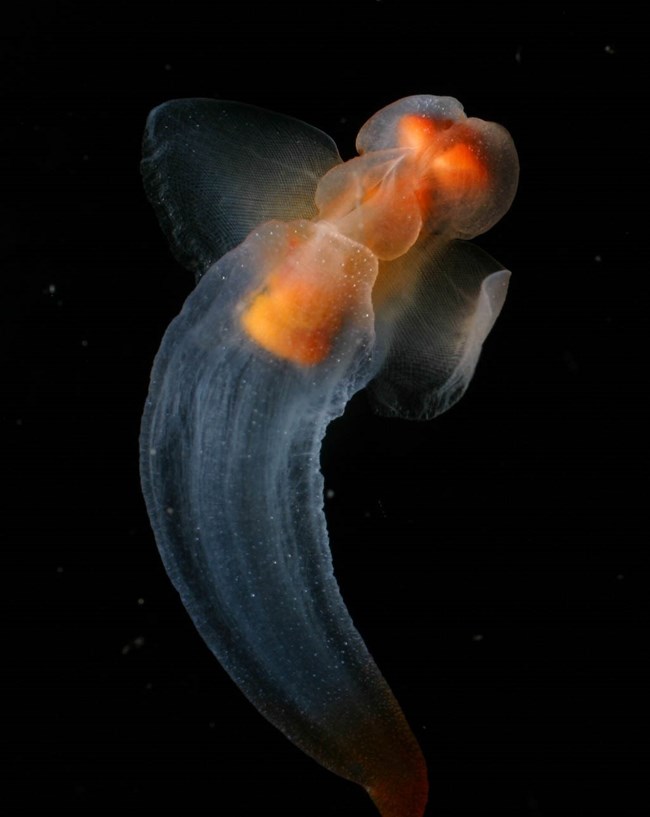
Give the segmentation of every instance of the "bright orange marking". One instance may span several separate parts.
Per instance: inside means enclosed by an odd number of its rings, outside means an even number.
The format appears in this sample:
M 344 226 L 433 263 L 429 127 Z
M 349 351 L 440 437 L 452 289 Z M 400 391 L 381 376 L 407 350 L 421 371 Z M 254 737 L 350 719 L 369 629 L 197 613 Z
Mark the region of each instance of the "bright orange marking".
M 287 265 L 272 272 L 267 278 L 263 287 L 254 296 L 241 318 L 242 325 L 252 339 L 268 351 L 280 357 L 305 366 L 313 366 L 323 361 L 329 353 L 333 339 L 341 324 L 341 292 L 339 287 L 328 286 L 315 280 L 316 276 L 306 275 L 304 270 L 300 273 L 301 277 Z
M 436 175 L 437 181 L 446 187 L 464 190 L 471 188 L 482 188 L 488 183 L 488 174 L 487 169 L 470 145 L 463 143 L 457 143 L 434 158 L 431 163 Z
M 448 120 L 435 120 L 419 115 L 407 115 L 402 118 L 398 127 L 398 142 L 400 146 L 412 148 L 416 152 L 415 173 L 422 180 L 413 182 L 414 192 L 424 219 L 429 217 L 439 195 L 460 194 L 483 189 L 487 186 L 489 179 L 488 169 L 476 151 L 471 130 L 462 123 L 454 123 Z
M 449 128 L 452 123 L 448 120 L 433 120 L 421 115 L 410 114 L 404 116 L 400 121 L 398 128 L 398 146 L 410 148 L 420 152 L 430 147 L 439 133 Z

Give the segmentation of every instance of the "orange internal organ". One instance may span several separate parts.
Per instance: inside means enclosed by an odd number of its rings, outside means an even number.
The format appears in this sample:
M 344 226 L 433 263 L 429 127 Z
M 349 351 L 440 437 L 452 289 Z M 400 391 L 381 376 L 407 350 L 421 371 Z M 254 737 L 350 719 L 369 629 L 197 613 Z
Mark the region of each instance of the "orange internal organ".
M 262 288 L 255 293 L 241 317 L 242 325 L 252 339 L 264 348 L 277 356 L 305 366 L 315 365 L 323 361 L 329 353 L 333 339 L 341 324 L 342 318 L 340 303 L 341 295 L 340 289 L 319 281 L 316 276 L 300 277 L 289 264 L 277 268 L 268 275 Z
M 477 152 L 471 131 L 466 125 L 445 120 L 433 120 L 423 116 L 410 114 L 403 117 L 398 125 L 398 141 L 400 146 L 413 149 L 417 155 L 415 162 L 416 170 L 422 181 L 413 186 L 422 213 L 425 218 L 430 214 L 436 196 L 441 193 L 446 197 L 453 197 L 476 192 L 486 188 L 489 180 L 487 167 Z
M 398 147 L 411 148 L 420 152 L 430 147 L 437 134 L 449 128 L 453 123 L 448 120 L 433 120 L 425 116 L 410 114 L 402 117 L 398 126 Z
M 487 169 L 475 151 L 472 145 L 463 142 L 459 142 L 435 156 L 431 162 L 431 166 L 435 173 L 436 181 L 447 189 L 462 191 L 484 188 L 488 182 L 488 174 Z

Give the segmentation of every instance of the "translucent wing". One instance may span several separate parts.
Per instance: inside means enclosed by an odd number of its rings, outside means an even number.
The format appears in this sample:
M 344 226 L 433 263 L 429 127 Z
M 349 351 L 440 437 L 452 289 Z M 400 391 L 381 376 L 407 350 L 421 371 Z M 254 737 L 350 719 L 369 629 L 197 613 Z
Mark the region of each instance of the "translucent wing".
M 410 419 L 429 419 L 447 410 L 463 396 L 472 378 L 485 339 L 498 317 L 506 296 L 510 275 L 497 261 L 475 245 L 465 241 L 441 242 L 435 238 L 411 249 L 407 255 L 384 265 L 383 278 L 392 283 L 391 304 L 385 311 L 376 310 L 377 353 L 387 355 L 380 371 L 368 388 L 375 410 L 382 414 Z M 413 288 L 403 286 L 410 278 L 415 280 Z
M 207 99 L 182 99 L 165 103 L 154 109 L 148 117 L 143 143 L 142 174 L 146 191 L 177 259 L 199 277 L 220 257 L 243 241 L 250 231 L 265 220 L 311 218 L 316 214 L 314 195 L 319 179 L 332 167 L 341 161 L 336 145 L 325 133 L 299 120 L 240 103 Z

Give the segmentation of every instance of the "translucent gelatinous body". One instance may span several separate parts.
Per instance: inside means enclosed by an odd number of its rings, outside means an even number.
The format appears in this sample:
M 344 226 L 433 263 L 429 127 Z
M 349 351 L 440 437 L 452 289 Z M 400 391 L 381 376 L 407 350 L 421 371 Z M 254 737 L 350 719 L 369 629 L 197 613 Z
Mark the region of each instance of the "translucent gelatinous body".
M 456 99 L 417 95 L 398 101 L 373 116 L 358 134 L 359 156 L 344 164 L 329 137 L 301 122 L 244 105 L 210 100 L 178 100 L 154 109 L 147 124 L 143 168 L 146 189 L 178 258 L 196 272 L 199 283 L 166 333 L 154 365 L 141 434 L 141 479 L 152 525 L 165 566 L 200 634 L 254 706 L 301 748 L 331 770 L 364 786 L 384 817 L 421 817 L 428 797 L 425 760 L 399 706 L 350 619 L 334 578 L 325 525 L 319 451 L 326 428 L 355 392 L 367 385 L 378 411 L 406 417 L 430 418 L 451 406 L 466 390 L 485 339 L 503 304 L 509 274 L 484 252 L 462 240 L 487 230 L 510 206 L 517 184 L 518 162 L 509 134 L 497 125 L 466 117 Z

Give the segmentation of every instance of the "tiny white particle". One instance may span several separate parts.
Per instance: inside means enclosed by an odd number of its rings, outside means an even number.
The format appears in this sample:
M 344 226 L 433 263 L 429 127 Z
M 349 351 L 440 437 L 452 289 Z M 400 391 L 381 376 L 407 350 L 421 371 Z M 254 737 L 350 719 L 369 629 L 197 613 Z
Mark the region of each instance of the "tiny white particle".
M 139 649 L 143 647 L 145 643 L 145 638 L 142 636 L 138 636 L 133 639 L 122 647 L 121 652 L 122 655 L 126 655 L 134 649 Z

